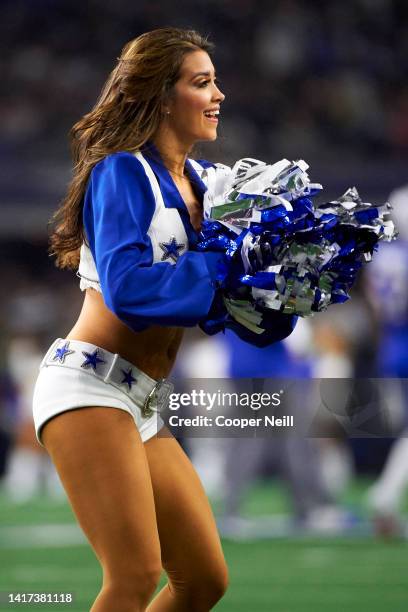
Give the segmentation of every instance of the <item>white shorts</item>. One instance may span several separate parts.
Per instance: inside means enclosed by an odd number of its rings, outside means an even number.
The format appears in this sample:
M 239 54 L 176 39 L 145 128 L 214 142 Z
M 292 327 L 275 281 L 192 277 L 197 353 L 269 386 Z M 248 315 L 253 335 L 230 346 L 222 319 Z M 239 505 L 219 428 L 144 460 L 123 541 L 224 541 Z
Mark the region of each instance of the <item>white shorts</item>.
M 88 406 L 107 407 L 115 407 L 123 410 L 132 415 L 143 442 L 157 434 L 164 424 L 159 412 L 165 405 L 172 388 L 170 383 L 163 381 L 155 381 L 135 366 L 121 357 L 95 345 L 75 340 L 68 341 L 59 338 L 49 348 L 40 366 L 40 371 L 35 385 L 33 399 L 33 415 L 37 440 L 43 446 L 41 439 L 41 429 L 46 422 L 55 416 L 66 411 Z

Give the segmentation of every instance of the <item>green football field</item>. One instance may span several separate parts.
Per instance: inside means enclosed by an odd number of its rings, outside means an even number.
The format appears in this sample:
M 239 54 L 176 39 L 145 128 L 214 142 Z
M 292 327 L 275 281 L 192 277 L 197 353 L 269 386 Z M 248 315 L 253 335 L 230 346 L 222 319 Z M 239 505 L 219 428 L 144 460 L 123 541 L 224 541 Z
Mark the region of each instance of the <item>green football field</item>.
M 408 610 L 408 544 L 406 540 L 377 541 L 367 530 L 366 535 L 354 535 L 323 537 L 310 536 L 282 537 L 239 541 L 224 539 L 223 545 L 230 571 L 230 586 L 228 592 L 215 609 L 220 612 L 360 612 L 367 609 L 373 612 L 402 612 Z M 19 506 L 11 504 L 3 495 L 0 499 L 0 592 L 74 592 L 75 603 L 70 605 L 0 604 L 0 610 L 31 610 L 48 609 L 87 612 L 100 587 L 101 574 L 97 560 L 76 526 L 70 509 L 67 505 L 42 498 Z M 277 485 L 258 483 L 248 495 L 243 507 L 244 514 L 249 517 L 281 514 L 286 508 L 285 497 Z M 344 502 L 361 516 L 364 511 L 360 502 L 362 487 L 361 483 L 348 491 Z

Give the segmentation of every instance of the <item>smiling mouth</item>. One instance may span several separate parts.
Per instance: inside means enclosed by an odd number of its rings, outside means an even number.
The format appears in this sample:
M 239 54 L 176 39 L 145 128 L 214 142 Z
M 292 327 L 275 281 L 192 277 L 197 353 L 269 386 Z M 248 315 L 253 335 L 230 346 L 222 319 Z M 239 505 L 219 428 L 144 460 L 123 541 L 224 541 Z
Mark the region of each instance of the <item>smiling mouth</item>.
M 219 110 L 215 110 L 217 111 L 204 111 L 204 117 L 209 121 L 216 124 L 218 121 Z

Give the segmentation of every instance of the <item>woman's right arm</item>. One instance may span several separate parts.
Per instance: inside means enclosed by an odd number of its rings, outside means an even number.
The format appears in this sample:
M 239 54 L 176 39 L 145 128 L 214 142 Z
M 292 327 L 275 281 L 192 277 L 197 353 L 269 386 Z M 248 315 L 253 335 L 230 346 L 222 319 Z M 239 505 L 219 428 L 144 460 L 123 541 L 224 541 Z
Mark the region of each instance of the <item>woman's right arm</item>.
M 208 313 L 215 295 L 216 269 L 220 254 L 188 251 L 180 255 L 176 263 L 162 262 L 153 263 L 153 251 L 148 232 L 155 210 L 156 203 L 150 182 L 140 161 L 131 153 L 121 152 L 107 157 L 96 165 L 92 172 L 85 197 L 83 214 L 85 230 L 98 273 L 104 300 L 109 309 L 134 331 L 139 331 L 153 324 L 168 326 L 194 326 Z

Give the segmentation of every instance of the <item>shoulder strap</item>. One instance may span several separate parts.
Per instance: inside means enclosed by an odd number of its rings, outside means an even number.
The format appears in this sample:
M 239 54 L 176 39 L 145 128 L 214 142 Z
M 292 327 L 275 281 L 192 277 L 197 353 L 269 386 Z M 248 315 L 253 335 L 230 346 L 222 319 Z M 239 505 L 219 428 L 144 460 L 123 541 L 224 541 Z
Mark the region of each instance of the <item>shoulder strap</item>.
M 159 184 L 153 171 L 146 159 L 141 152 L 136 152 L 134 155 L 141 163 L 150 182 L 153 193 L 155 198 L 156 204 L 156 208 L 155 215 L 159 208 L 165 208 L 164 203 Z

